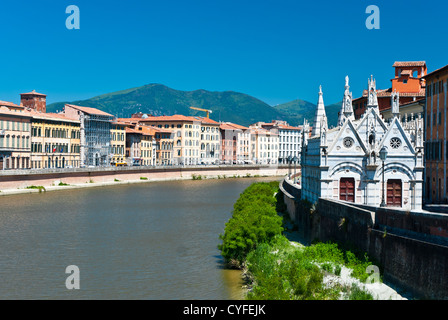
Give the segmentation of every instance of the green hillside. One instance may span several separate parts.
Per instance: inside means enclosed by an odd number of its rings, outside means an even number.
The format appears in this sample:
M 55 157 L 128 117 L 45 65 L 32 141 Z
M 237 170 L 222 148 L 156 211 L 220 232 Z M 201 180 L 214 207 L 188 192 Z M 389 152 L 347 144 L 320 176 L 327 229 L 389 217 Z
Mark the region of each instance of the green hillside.
M 246 94 L 232 91 L 214 92 L 203 90 L 186 91 L 176 90 L 160 84 L 149 84 L 143 86 L 101 95 L 85 100 L 53 103 L 47 106 L 48 112 L 54 112 L 63 110 L 64 104 L 69 103 L 89 107 L 94 107 L 120 117 L 130 117 L 133 113 L 141 112 L 157 116 L 179 114 L 204 116 L 204 112 L 192 110 L 191 106 L 212 110 L 211 118 L 217 121 L 228 121 L 247 126 L 258 121 L 286 120 L 292 125 L 299 125 L 303 123 L 303 116 L 312 123 L 316 105 L 302 100 L 297 100 L 273 107 L 262 101 Z M 332 112 L 327 111 L 328 115 Z
M 314 119 L 315 112 L 317 106 L 314 104 L 300 99 L 296 99 L 296 100 L 275 106 L 274 108 L 284 114 L 290 119 L 290 123 L 299 125 L 303 124 L 303 120 L 307 119 L 312 126 Z M 328 127 L 336 126 L 338 117 L 338 113 L 340 110 L 342 102 L 331 104 L 332 105 L 325 106 L 326 113 L 328 120 Z

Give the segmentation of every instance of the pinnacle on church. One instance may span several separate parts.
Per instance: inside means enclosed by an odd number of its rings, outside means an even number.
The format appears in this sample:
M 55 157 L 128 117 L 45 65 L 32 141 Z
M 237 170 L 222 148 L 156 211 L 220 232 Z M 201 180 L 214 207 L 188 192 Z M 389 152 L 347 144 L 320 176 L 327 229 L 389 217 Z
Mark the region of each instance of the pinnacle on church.
M 349 85 L 349 79 L 348 74 L 345 78 L 345 88 L 344 95 L 340 112 L 339 111 L 338 126 L 342 126 L 346 119 L 351 119 L 352 121 L 355 120 L 354 115 L 352 103 L 352 94 L 349 90 L 350 86 Z
M 312 136 L 319 135 L 321 130 L 322 120 L 326 121 L 325 107 L 324 105 L 322 87 L 320 84 L 319 89 L 319 93 L 318 102 L 314 119 L 314 122 L 312 130 Z
M 391 97 L 391 108 L 393 116 L 398 118 L 400 117 L 399 104 L 399 93 L 398 93 L 395 88 L 394 92 L 392 92 Z

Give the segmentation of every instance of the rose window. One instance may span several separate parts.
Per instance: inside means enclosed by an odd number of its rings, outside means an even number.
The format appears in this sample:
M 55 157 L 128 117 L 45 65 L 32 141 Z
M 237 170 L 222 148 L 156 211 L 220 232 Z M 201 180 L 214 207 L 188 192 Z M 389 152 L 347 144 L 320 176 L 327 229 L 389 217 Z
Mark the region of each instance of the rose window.
M 392 138 L 390 141 L 390 146 L 394 149 L 398 149 L 401 145 L 401 140 L 398 138 Z
M 354 142 L 355 141 L 351 138 L 349 137 L 345 137 L 347 138 L 344 138 L 343 143 L 344 147 L 349 148 L 351 148 L 353 146 Z

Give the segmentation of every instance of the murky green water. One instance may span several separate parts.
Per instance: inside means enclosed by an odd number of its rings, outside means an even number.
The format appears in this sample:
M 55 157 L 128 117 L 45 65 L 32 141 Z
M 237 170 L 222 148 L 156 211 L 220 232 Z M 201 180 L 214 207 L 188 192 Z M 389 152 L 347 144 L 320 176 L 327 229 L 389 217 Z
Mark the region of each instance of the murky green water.
M 235 179 L 164 182 L 62 191 L 34 194 L 0 197 L 0 299 L 239 299 L 242 295 L 239 271 L 225 270 L 222 266 L 222 258 L 217 247 L 220 242 L 218 235 L 223 232 L 225 224 L 231 216 L 232 207 L 241 192 L 254 181 L 272 181 L 276 178 L 259 178 L 255 179 Z M 77 265 L 80 271 L 80 290 L 67 290 L 65 283 L 67 276 L 65 270 L 68 265 Z

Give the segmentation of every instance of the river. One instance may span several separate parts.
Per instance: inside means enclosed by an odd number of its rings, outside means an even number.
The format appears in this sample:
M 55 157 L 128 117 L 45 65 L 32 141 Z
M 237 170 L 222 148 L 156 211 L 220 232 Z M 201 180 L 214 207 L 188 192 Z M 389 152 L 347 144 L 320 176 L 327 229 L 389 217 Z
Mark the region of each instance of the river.
M 240 193 L 253 182 L 278 180 L 271 178 L 251 178 L 161 182 L 70 190 L 0 197 L 0 299 L 201 299 L 212 299 L 221 300 L 242 298 L 240 272 L 223 268 L 223 261 L 217 246 L 220 242 L 218 235 L 224 231 L 225 224 L 231 216 L 231 210 Z M 65 283 L 70 274 L 64 273 L 68 265 L 76 265 L 79 269 L 79 290 L 68 290 Z

